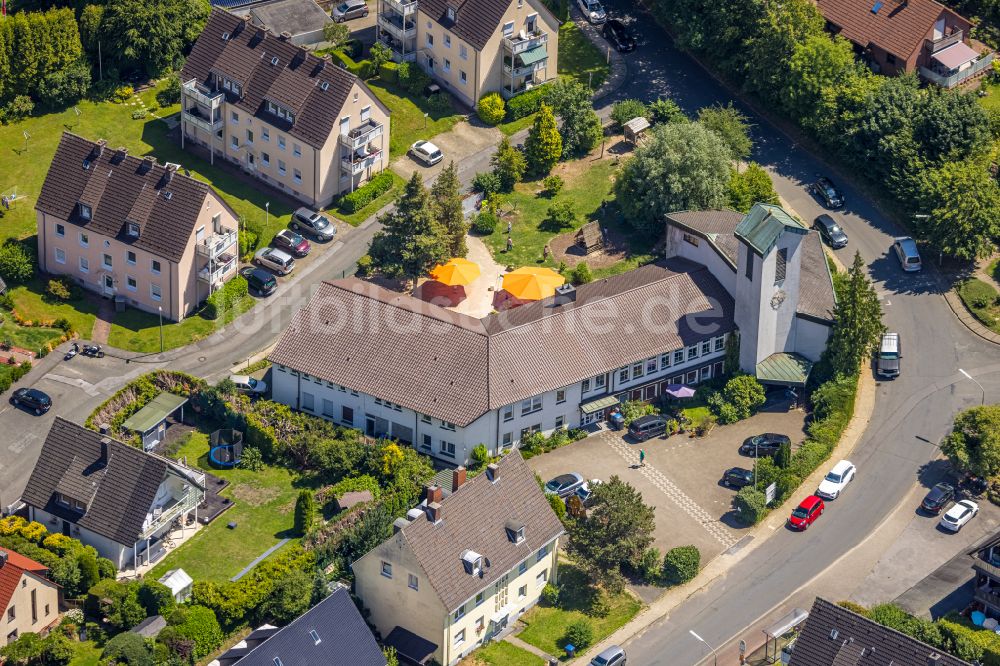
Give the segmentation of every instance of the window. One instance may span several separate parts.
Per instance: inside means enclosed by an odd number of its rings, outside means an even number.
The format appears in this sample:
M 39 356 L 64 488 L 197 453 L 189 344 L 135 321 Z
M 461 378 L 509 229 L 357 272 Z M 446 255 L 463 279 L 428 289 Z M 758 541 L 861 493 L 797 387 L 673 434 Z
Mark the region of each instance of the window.
M 81 203 L 79 206 L 80 214 L 81 219 L 87 221 L 91 220 L 92 216 L 92 211 L 91 207 L 85 204 Z
M 150 287 L 150 295 L 153 301 L 160 301 L 162 297 L 161 293 L 161 289 L 159 285 L 151 284 Z
M 131 291 L 137 291 L 137 282 L 135 278 L 131 276 L 127 276 L 127 289 Z
M 594 378 L 595 382 L 595 389 L 603 389 L 606 385 L 607 380 L 607 376 L 602 374 L 597 376 Z
M 642 362 L 632 365 L 632 373 L 633 379 L 641 378 L 644 373 L 644 367 Z
M 507 432 L 502 435 L 502 446 L 507 447 L 511 446 L 512 442 L 512 432 Z
M 50 612 L 50 606 L 49 604 L 45 604 L 44 609 L 44 613 L 46 617 L 49 616 Z
M 269 129 L 265 127 L 263 127 L 261 131 L 261 137 L 263 141 L 268 142 L 269 142 Z
M 548 555 L 549 551 L 549 546 L 545 545 L 537 552 L 536 561 L 540 561 L 544 559 Z
M 449 34 L 445 34 L 443 38 L 443 41 L 445 48 L 451 48 L 451 38 Z M 449 8 L 449 12 L 453 12 L 454 11 Z
M 421 447 L 428 451 L 432 450 L 432 444 L 433 442 L 432 437 L 428 434 L 422 434 L 422 443 Z
M 519 587 L 518 594 L 518 599 L 521 600 L 527 597 L 527 585 L 523 585 Z
M 686 376 L 686 383 L 696 383 L 698 376 L 698 371 L 689 371 Z
M 779 248 L 776 256 L 775 279 L 775 285 L 781 284 L 784 281 L 786 276 L 787 256 L 787 248 Z
M 381 563 L 381 575 L 382 575 L 388 578 L 392 578 L 392 564 L 383 560 Z
M 270 157 L 268 153 L 266 152 L 262 152 L 261 156 L 262 158 L 262 162 L 265 167 L 270 165 Z
M 895 56 L 891 53 L 887 53 L 886 56 L 886 60 L 887 64 L 895 64 L 896 60 Z
M 503 25 L 503 34 L 505 37 L 509 37 L 513 34 L 514 24 L 513 22 L 508 22 Z
M 293 181 L 296 183 L 301 183 L 302 181 L 301 171 L 298 169 L 293 169 Z
M 536 576 L 536 587 L 543 587 L 547 582 L 547 569 L 545 569 Z
M 408 587 L 414 590 L 418 590 L 418 577 L 412 574 L 408 574 Z
M 140 234 L 140 229 L 138 224 L 131 222 L 127 222 L 127 234 L 132 237 L 138 237 Z
M 298 143 L 293 143 L 293 156 L 300 157 L 302 153 L 301 151 L 301 147 Z
M 354 411 L 352 407 L 342 406 L 342 422 L 347 425 L 353 426 L 354 422 Z
M 745 249 L 746 259 L 745 278 L 752 280 L 753 276 L 753 264 L 754 256 L 752 251 L 748 246 L 744 246 Z
M 661 369 L 669 367 L 670 363 L 670 358 L 671 356 L 669 352 L 661 355 L 660 361 L 660 365 Z
M 449 59 L 444 59 L 444 68 L 443 68 L 445 72 L 450 72 L 451 68 L 451 64 Z
M 151 265 L 151 272 L 155 275 L 159 275 L 161 271 L 161 266 L 160 262 L 156 260 L 152 260 Z
M 698 247 L 699 243 L 699 239 L 695 236 L 685 233 L 683 236 L 683 240 L 693 246 Z
M 126 252 L 126 260 L 129 265 L 136 265 L 136 255 L 134 251 L 130 250 Z
M 674 364 L 683 363 L 685 359 L 683 350 L 676 350 L 673 354 L 673 360 Z
M 656 372 L 657 368 L 657 360 L 654 356 L 654 358 L 647 359 L 646 364 L 646 373 L 648 374 Z
M 322 415 L 326 417 L 333 418 L 334 414 L 334 404 L 331 400 L 323 399 L 322 404 Z
M 695 345 L 687 348 L 687 359 L 690 360 L 694 359 L 698 357 L 698 347 L 699 346 Z
M 231 120 L 234 124 L 238 124 L 239 122 L 239 116 L 237 112 L 232 110 L 231 115 Z
M 722 351 L 725 346 L 725 335 L 719 336 L 714 339 L 714 351 Z
M 279 160 L 278 163 L 278 170 L 280 175 L 286 175 L 286 167 L 285 163 L 281 160 Z
M 12 604 L 12 606 L 8 608 L 8 622 L 12 621 L 15 619 L 16 615 L 15 610 L 15 608 Z
M 459 48 L 459 52 L 460 58 L 464 60 L 468 59 L 468 51 L 466 46 L 464 45 L 460 45 Z
M 105 253 L 103 256 L 103 266 L 108 269 L 112 268 L 113 264 L 113 260 L 110 254 Z
M 56 224 L 55 228 L 55 232 L 57 237 L 65 237 L 65 226 L 62 224 Z
M 421 414 L 421 422 L 424 423 L 429 424 L 432 422 L 432 418 L 428 415 L 424 414 Z
M 278 146 L 280 150 L 284 151 L 286 146 L 285 137 L 279 134 L 278 139 Z
M 16 640 L 18 636 L 18 630 L 16 629 L 9 633 L 7 637 L 7 641 L 8 643 L 12 642 Z
M 628 367 L 620 369 L 619 374 L 619 382 L 623 383 L 629 381 L 629 370 Z
M 503 408 L 503 419 L 505 422 L 513 420 L 514 415 L 514 409 L 513 405 L 509 405 Z
M 541 431 L 541 424 L 536 424 L 531 426 L 527 427 L 521 429 L 520 435 L 521 439 L 523 439 L 532 433 Z
M 442 421 L 441 426 L 442 429 L 450 431 L 456 431 L 456 424 L 446 421 Z
M 309 411 L 314 411 L 314 398 L 313 394 L 303 391 L 301 395 L 301 409 Z
M 527 560 L 525 560 L 520 563 L 518 567 L 518 575 L 521 575 L 525 573 L 527 569 Z
M 428 33 L 427 35 L 426 33 L 426 44 L 429 48 L 433 47 L 434 43 L 433 35 Z
M 521 401 L 521 414 L 522 416 L 542 410 L 542 400 L 541 396 L 536 396 L 525 400 Z
M 254 140 L 254 135 L 252 130 L 247 128 L 246 133 L 246 141 L 248 144 L 252 144 Z
M 238 138 L 234 135 L 231 135 L 231 147 L 234 149 L 238 148 L 239 146 Z
M 455 444 L 453 443 L 442 440 L 439 445 L 439 453 L 447 457 L 455 457 Z
M 707 340 L 701 343 L 701 355 L 707 355 L 711 353 L 711 341 Z
M 79 244 L 83 247 L 89 247 L 89 238 L 88 234 L 84 233 L 79 233 Z
M 464 605 L 458 608 L 453 614 L 453 619 L 456 621 L 464 617 L 466 611 Z
M 30 600 L 32 623 L 36 623 L 38 619 L 37 610 L 37 590 L 33 589 L 30 593 Z M 27 580 L 22 578 L 22 588 L 25 588 L 27 585 Z
M 66 263 L 66 258 L 65 251 L 59 248 L 55 248 L 55 259 L 57 263 L 64 264 Z
M 465 643 L 465 629 L 463 629 L 455 634 L 454 643 L 455 647 L 460 646 Z
M 360 118 L 362 122 L 369 120 L 371 116 L 371 106 L 369 105 L 361 108 Z
M 565 425 L 565 416 L 558 416 L 555 420 L 555 429 L 562 429 Z
M 89 273 L 89 260 L 84 257 L 79 257 L 79 268 L 80 272 L 85 273 Z
M 566 400 L 566 393 L 564 389 L 556 390 L 556 404 L 563 404 Z

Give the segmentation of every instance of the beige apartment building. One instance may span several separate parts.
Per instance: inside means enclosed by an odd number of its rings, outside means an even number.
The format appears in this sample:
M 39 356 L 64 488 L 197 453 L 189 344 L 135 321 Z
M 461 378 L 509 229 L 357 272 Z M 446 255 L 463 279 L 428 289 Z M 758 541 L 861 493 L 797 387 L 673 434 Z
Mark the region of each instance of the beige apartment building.
M 397 61 L 416 62 L 436 80 L 466 104 L 473 106 L 485 93 L 498 92 L 509 98 L 557 77 L 559 22 L 540 0 L 378 0 L 377 37 L 391 48 Z
M 448 666 L 513 627 L 518 617 L 536 604 L 546 583 L 556 583 L 558 541 L 564 530 L 520 453 L 514 450 L 474 479 L 466 481 L 465 467 L 455 468 L 450 492 L 438 486 L 428 487 L 423 503 L 395 522 L 395 534 L 351 565 L 355 575 L 355 591 L 386 646 L 392 646 L 406 663 L 426 663 L 430 658 Z
M 59 621 L 59 586 L 46 577 L 48 570 L 44 565 L 6 548 L 0 548 L 0 613 L 0 648 L 26 633 L 46 634 L 49 629 Z
M 360 79 L 325 58 L 319 58 L 291 42 L 287 35 L 277 36 L 245 19 L 215 7 L 182 72 L 181 147 L 196 145 L 208 151 L 209 160 L 223 159 L 314 208 L 326 207 L 339 195 L 353 191 L 389 165 L 389 111 Z
M 131 157 L 124 148 L 111 149 L 104 140 L 92 141 L 64 131 L 36 204 L 39 265 L 44 273 L 68 276 L 85 288 L 109 298 L 121 298 L 131 306 L 178 321 L 193 312 L 204 299 L 238 272 L 238 221 L 236 215 L 210 186 L 183 173 L 177 164 L 158 165 L 153 157 Z

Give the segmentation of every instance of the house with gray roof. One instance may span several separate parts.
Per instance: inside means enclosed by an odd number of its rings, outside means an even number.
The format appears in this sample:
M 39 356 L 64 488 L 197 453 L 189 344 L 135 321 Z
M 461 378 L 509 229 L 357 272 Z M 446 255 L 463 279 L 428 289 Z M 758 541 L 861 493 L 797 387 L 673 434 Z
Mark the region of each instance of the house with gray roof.
M 209 185 L 193 178 L 177 164 L 158 164 L 152 156 L 133 156 L 123 147 L 113 148 L 103 140 L 93 141 L 64 131 L 35 205 L 37 224 L 39 267 L 45 273 L 67 276 L 83 287 L 108 298 L 123 299 L 127 304 L 178 322 L 195 310 L 209 295 L 238 273 L 238 219 L 234 212 Z
M 394 535 L 352 564 L 356 593 L 385 645 L 393 647 L 406 663 L 426 664 L 431 660 L 448 666 L 513 626 L 518 617 L 536 604 L 546 583 L 556 583 L 558 542 L 564 530 L 520 453 L 515 450 L 469 481 L 461 468 L 450 495 L 437 486 L 428 487 L 422 503 L 396 522 Z
M 51 427 L 20 500 L 28 507 L 28 519 L 44 524 L 50 532 L 67 535 L 95 548 L 100 556 L 110 559 L 119 570 L 149 565 L 165 555 L 164 541 L 179 525 L 197 521 L 197 509 L 205 497 L 205 473 L 120 442 L 57 416 Z
M 265 28 L 274 34 L 287 36 L 288 41 L 297 46 L 313 45 L 324 41 L 323 28 L 334 21 L 314 0 L 268 0 L 247 6 L 245 10 L 250 16 L 254 26 Z
M 248 176 L 256 178 L 313 208 L 326 207 L 339 195 L 352 191 L 388 166 L 389 111 L 360 79 L 326 57 L 318 57 L 294 43 L 290 32 L 276 33 L 269 24 L 275 20 L 255 18 L 253 12 L 238 16 L 215 6 L 182 69 L 181 147 L 204 150 L 212 164 L 217 157 L 237 166 Z M 276 11 L 273 15 L 288 18 L 286 11 Z

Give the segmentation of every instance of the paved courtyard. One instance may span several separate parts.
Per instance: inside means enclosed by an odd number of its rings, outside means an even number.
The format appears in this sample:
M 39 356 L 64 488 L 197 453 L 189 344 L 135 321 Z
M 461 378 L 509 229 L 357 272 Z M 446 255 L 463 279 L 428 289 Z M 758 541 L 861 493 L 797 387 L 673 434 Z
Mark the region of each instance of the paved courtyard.
M 586 478 L 606 480 L 615 474 L 639 490 L 647 503 L 656 508 L 655 546 L 663 552 L 675 546 L 694 544 L 701 550 L 703 563 L 735 545 L 748 531 L 735 521 L 731 507 L 734 491 L 721 485 L 722 472 L 733 466 L 752 468 L 753 460 L 739 455 L 738 447 L 746 437 L 766 431 L 787 433 L 796 445 L 803 440 L 804 411 L 774 411 L 760 413 L 749 419 L 729 426 L 719 426 L 705 438 L 694 438 L 679 434 L 666 439 L 658 438 L 639 444 L 623 437 L 621 432 L 605 430 L 573 444 L 529 460 L 529 464 L 545 481 L 561 473 L 576 471 Z M 646 465 L 638 467 L 639 449 L 646 451 Z

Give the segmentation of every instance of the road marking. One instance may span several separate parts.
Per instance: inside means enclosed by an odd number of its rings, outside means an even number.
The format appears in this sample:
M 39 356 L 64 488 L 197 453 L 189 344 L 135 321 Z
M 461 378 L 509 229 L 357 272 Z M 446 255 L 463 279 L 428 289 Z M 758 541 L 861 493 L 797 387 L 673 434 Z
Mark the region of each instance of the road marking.
M 722 522 L 714 518 L 661 472 L 650 464 L 646 464 L 637 468 L 656 488 L 662 492 L 689 516 L 697 522 L 727 550 L 738 541 L 738 537 L 732 536 Z M 627 462 L 634 465 L 638 465 L 639 459 L 638 451 L 634 450 L 619 437 L 612 433 L 608 433 L 607 440 L 610 446 Z
M 73 378 L 51 373 L 43 376 L 43 379 L 49 379 L 56 382 L 61 383 L 79 388 L 92 397 L 96 397 L 102 395 L 95 385 L 80 378 Z

